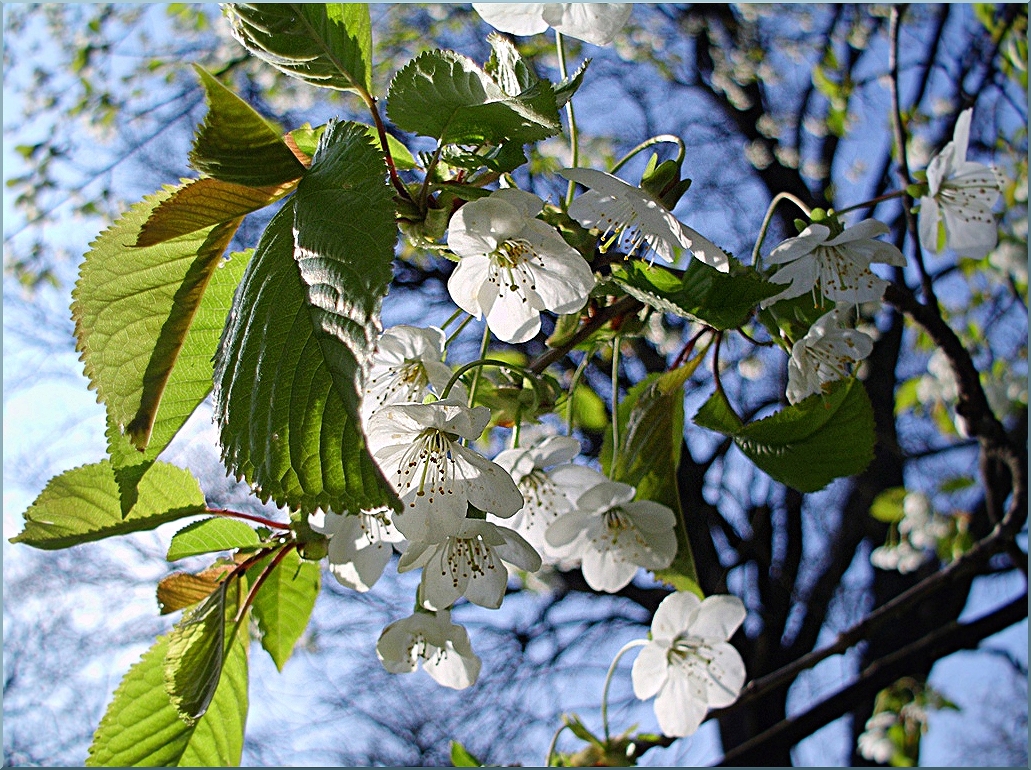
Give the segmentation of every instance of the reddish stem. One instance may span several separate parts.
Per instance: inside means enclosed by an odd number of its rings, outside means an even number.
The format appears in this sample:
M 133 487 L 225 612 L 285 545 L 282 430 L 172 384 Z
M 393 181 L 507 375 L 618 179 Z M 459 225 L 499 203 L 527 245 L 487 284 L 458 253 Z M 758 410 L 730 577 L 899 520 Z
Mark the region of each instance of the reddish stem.
M 291 525 L 276 522 L 266 518 L 246 513 L 222 509 L 207 509 L 208 513 L 246 520 L 258 523 L 273 528 L 283 530 L 289 530 Z

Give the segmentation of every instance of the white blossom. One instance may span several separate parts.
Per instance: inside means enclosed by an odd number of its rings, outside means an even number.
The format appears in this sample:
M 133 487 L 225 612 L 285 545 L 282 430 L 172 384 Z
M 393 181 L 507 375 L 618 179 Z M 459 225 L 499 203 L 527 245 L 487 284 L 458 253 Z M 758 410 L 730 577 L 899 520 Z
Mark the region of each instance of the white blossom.
M 888 737 L 887 732 L 898 720 L 898 715 L 890 711 L 882 711 L 872 716 L 865 724 L 865 731 L 858 736 L 857 745 L 860 754 L 866 759 L 883 765 L 888 763 L 895 754 L 896 747 L 893 741 Z
M 581 494 L 606 479 L 603 475 L 588 467 L 570 462 L 580 453 L 580 443 L 574 438 L 566 436 L 547 436 L 528 447 L 506 450 L 495 456 L 494 461 L 509 472 L 523 495 L 525 505 L 509 522 L 509 526 L 520 534 L 551 564 L 570 557 L 569 546 L 563 549 L 551 547 L 544 538 L 547 528 L 560 514 L 572 509 Z
M 534 217 L 542 211 L 544 201 L 529 193 L 515 189 L 503 189 L 462 206 L 451 220 L 447 238 L 448 248 L 461 259 L 448 281 L 449 294 L 457 305 L 477 318 L 485 316 L 490 330 L 505 342 L 521 343 L 533 338 L 541 329 L 540 311 L 547 310 L 560 314 L 572 313 L 583 307 L 595 282 L 591 268 L 579 253 L 565 242 L 554 228 Z
M 599 591 L 616 592 L 631 582 L 639 567 L 652 570 L 664 569 L 672 563 L 677 547 L 674 531 L 675 517 L 671 509 L 654 501 L 634 500 L 635 490 L 632 486 L 617 482 L 604 481 L 581 495 L 574 510 L 560 515 L 546 530 L 546 540 L 550 546 L 560 548 L 583 537 L 582 571 L 588 586 Z
M 568 168 L 558 172 L 565 178 L 590 188 L 575 199 L 569 209 L 569 216 L 587 228 L 595 228 L 601 231 L 603 242 L 612 235 L 627 239 L 630 254 L 645 244 L 665 261 L 675 262 L 681 250 L 690 250 L 697 259 L 723 272 L 729 272 L 729 258 L 719 247 L 697 232 L 682 223 L 658 201 L 641 188 L 635 187 L 608 173 L 586 168 Z
M 405 537 L 390 523 L 390 509 L 383 508 L 375 510 L 343 515 L 319 511 L 308 518 L 311 528 L 329 537 L 328 558 L 330 571 L 341 584 L 359 592 L 366 592 L 378 581 L 393 552 L 393 544 L 402 542 Z
M 869 267 L 873 262 L 905 267 L 907 260 L 898 248 L 874 237 L 889 233 L 889 227 L 876 220 L 865 220 L 836 234 L 828 226 L 817 223 L 811 224 L 797 236 L 786 240 L 777 246 L 766 259 L 771 263 L 784 265 L 768 279 L 775 283 L 789 283 L 788 288 L 778 294 L 763 301 L 762 306 L 767 307 L 783 299 L 790 299 L 816 290 L 831 300 L 857 304 L 869 301 L 880 301 L 888 282 L 874 274 Z
M 966 160 L 968 148 L 972 109 L 967 109 L 960 114 L 955 127 L 953 138 L 940 153 L 931 159 L 927 168 L 928 195 L 920 199 L 919 225 L 921 244 L 931 252 L 939 252 L 939 228 L 944 227 L 945 245 L 961 256 L 982 258 L 997 244 L 998 228 L 992 208 L 1000 196 L 1000 183 L 994 170 L 983 164 Z
M 423 568 L 420 590 L 423 605 L 431 609 L 445 609 L 463 596 L 473 603 L 491 609 L 500 608 L 507 585 L 509 571 L 502 560 L 532 573 L 541 567 L 541 557 L 522 537 L 512 530 L 478 519 L 466 519 L 458 532 L 438 542 L 413 542 L 399 560 L 398 571 L 403 572 L 418 568 Z
M 418 611 L 409 617 L 394 622 L 387 626 L 382 633 L 377 644 L 377 655 L 384 666 L 390 673 L 409 673 L 415 670 L 421 660 L 424 671 L 440 684 L 455 689 L 463 689 L 475 683 L 481 668 L 481 661 L 472 650 L 468 635 L 463 627 L 451 622 L 449 611 L 443 610 L 435 613 Z
M 598 3 L 540 4 L 518 3 L 473 3 L 473 8 L 489 24 L 500 31 L 522 36 L 543 33 L 550 27 L 562 34 L 601 46 L 609 43 L 627 22 L 632 10 L 632 4 Z
M 470 408 L 456 401 L 446 400 L 424 404 L 394 404 L 380 409 L 368 420 L 367 433 L 370 450 L 388 480 L 395 485 L 404 509 L 393 516 L 393 523 L 407 539 L 425 541 L 441 538 L 459 531 L 466 516 L 469 504 L 503 518 L 511 517 L 523 504 L 522 495 L 507 472 L 471 449 L 460 444 L 460 437 L 473 442 L 479 437 L 491 417 L 487 407 Z
M 950 519 L 933 510 L 930 500 L 922 492 L 908 492 L 903 501 L 903 517 L 898 526 L 900 535 L 905 536 L 916 549 L 936 549 L 940 540 L 950 534 L 951 528 Z
M 656 696 L 654 708 L 662 733 L 672 737 L 692 735 L 703 721 L 708 709 L 728 706 L 737 699 L 746 677 L 744 663 L 739 653 L 728 641 L 744 620 L 747 612 L 739 598 L 728 595 L 712 596 L 702 600 L 690 592 L 677 592 L 666 597 L 658 607 L 651 625 L 651 638 L 635 660 L 632 671 L 634 693 L 641 700 Z
M 843 379 L 849 376 L 849 368 L 872 353 L 873 341 L 869 336 L 857 330 L 841 326 L 838 311 L 834 309 L 819 318 L 804 337 L 793 344 L 788 367 L 788 383 L 786 393 L 789 402 L 794 404 L 811 395 L 822 392 L 824 384 Z
M 366 380 L 362 405 L 362 415 L 365 420 L 376 410 L 391 403 L 422 401 L 428 387 L 439 395 L 452 375 L 450 367 L 443 363 L 445 336 L 442 330 L 436 327 L 423 328 L 406 325 L 398 325 L 386 330 L 379 338 L 375 351 L 371 357 L 369 370 Z
M 928 559 L 925 551 L 914 548 L 907 538 L 902 538 L 897 545 L 883 545 L 876 548 L 871 552 L 870 559 L 872 565 L 883 570 L 896 570 L 902 574 L 907 574 L 915 571 Z

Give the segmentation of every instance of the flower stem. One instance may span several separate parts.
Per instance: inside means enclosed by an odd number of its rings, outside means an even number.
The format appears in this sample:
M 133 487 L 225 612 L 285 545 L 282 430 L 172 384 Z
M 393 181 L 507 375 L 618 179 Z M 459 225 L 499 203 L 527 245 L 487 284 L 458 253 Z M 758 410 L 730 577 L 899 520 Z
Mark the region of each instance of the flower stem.
M 289 543 L 281 548 L 270 563 L 262 572 L 249 591 L 245 600 L 239 609 L 235 621 L 238 625 L 249 607 L 250 607 L 257 592 L 271 573 L 287 554 L 291 550 L 297 548 L 297 543 Z
M 545 766 L 548 767 L 552 766 L 552 763 L 559 736 L 563 731 L 569 727 L 569 724 L 564 722 L 554 734 L 549 745 L 548 752 L 546 758 Z
M 271 528 L 285 530 L 289 530 L 291 525 L 276 522 L 266 518 L 250 514 L 230 510 L 218 509 L 207 509 L 207 513 L 228 517 L 246 520 L 258 523 Z
M 579 160 L 579 134 L 571 97 L 566 101 L 565 108 L 569 129 L 571 152 L 570 166 L 574 168 L 578 166 Z M 568 79 L 568 74 L 563 35 L 556 30 L 556 45 L 560 76 L 564 80 Z M 567 211 L 572 202 L 575 191 L 575 182 L 569 180 L 564 207 Z
M 462 321 L 452 334 L 447 337 L 444 347 L 446 349 L 474 318 L 472 315 L 468 315 L 467 318 Z M 445 326 L 451 323 L 452 319 L 449 319 Z M 457 311 L 461 313 L 465 311 Z
M 752 262 L 754 266 L 758 267 L 759 263 L 759 253 L 770 223 L 777 205 L 783 200 L 787 200 L 793 203 L 804 212 L 807 217 L 811 216 L 811 211 L 807 205 L 797 197 L 790 193 L 784 192 L 779 192 L 772 200 L 768 208 L 761 226 L 759 237 L 752 252 Z
M 612 422 L 612 453 L 609 470 L 609 478 L 614 479 L 619 442 L 618 407 L 619 378 L 618 374 L 619 366 L 619 336 L 617 335 L 613 340 L 612 367 L 612 389 L 611 400 Z
M 871 207 L 879 203 L 897 198 L 903 197 L 908 194 L 908 190 L 898 190 L 888 193 L 886 193 L 866 201 L 851 205 L 845 208 L 833 211 L 835 215 L 844 214 L 862 208 Z
M 482 367 L 476 367 L 469 392 L 468 405 L 471 409 L 474 405 L 476 395 L 481 374 Z M 479 360 L 486 361 L 486 354 L 489 346 L 490 334 L 489 326 L 485 323 L 479 353 Z M 456 381 L 464 367 L 458 370 L 452 377 L 445 389 L 443 397 L 446 398 L 452 385 L 452 381 Z
M 567 433 L 571 436 L 573 432 L 574 424 L 574 401 L 576 388 L 585 369 L 594 353 L 593 349 L 590 353 L 585 354 L 583 358 L 575 370 L 572 379 L 569 392 L 567 408 Z
M 617 663 L 626 652 L 637 647 L 644 646 L 648 643 L 648 639 L 639 639 L 626 643 L 616 654 L 608 670 L 603 687 L 601 706 L 601 714 L 603 725 L 604 737 L 607 744 L 610 739 L 610 734 L 607 715 L 608 697 L 609 688 Z
M 614 174 L 636 155 L 642 151 L 656 144 L 663 143 L 672 143 L 677 145 L 678 149 L 676 160 L 678 167 L 682 162 L 686 153 L 686 149 L 683 140 L 679 137 L 669 134 L 663 134 L 652 137 L 636 146 L 625 155 L 611 168 L 610 173 Z

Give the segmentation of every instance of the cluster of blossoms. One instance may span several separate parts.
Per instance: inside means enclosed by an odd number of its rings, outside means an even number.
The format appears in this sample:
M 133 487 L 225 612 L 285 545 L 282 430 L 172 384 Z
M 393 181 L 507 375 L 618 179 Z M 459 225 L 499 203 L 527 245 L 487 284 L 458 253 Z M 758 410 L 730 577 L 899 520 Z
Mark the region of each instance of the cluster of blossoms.
M 366 372 L 362 413 L 369 449 L 401 501 L 401 509 L 313 515 L 311 525 L 328 536 L 331 571 L 343 585 L 365 592 L 377 581 L 397 548 L 399 572 L 422 569 L 414 613 L 385 627 L 377 645 L 378 656 L 389 672 L 411 672 L 419 665 L 440 684 L 457 689 L 474 685 L 481 667 L 465 629 L 452 621 L 451 609 L 462 599 L 488 609 L 501 606 L 512 568 L 533 574 L 545 564 L 562 569 L 581 568 L 587 584 L 597 591 L 617 592 L 629 584 L 641 568 L 656 571 L 668 568 L 676 556 L 675 515 L 668 506 L 637 498 L 636 488 L 607 478 L 577 460 L 581 444 L 571 436 L 547 435 L 525 447 L 516 446 L 488 459 L 475 448 L 492 417 L 446 363 L 446 335 L 442 329 L 398 326 L 383 332 Z M 456 265 L 446 285 L 453 302 L 503 343 L 518 344 L 533 340 L 542 331 L 541 313 L 568 314 L 582 311 L 597 283 L 593 266 L 542 217 L 546 202 L 529 192 L 505 186 L 459 206 L 447 226 L 446 247 Z M 873 219 L 846 226 L 833 214 L 812 223 L 771 251 L 769 280 L 786 288 L 763 302 L 763 308 L 810 293 L 817 305 L 835 303 L 798 340 L 789 340 L 787 399 L 794 404 L 849 376 L 873 348 L 873 339 L 845 321 L 861 303 L 881 301 L 888 282 L 871 271 L 874 263 L 904 268 L 908 261 L 897 247 L 879 239 L 889 228 Z M 745 680 L 744 661 L 728 641 L 746 617 L 741 601 L 731 596 L 699 597 L 679 591 L 662 601 L 632 672 L 635 695 L 654 699 L 659 726 L 670 737 L 693 734 L 710 710 L 736 700 Z M 628 257 L 645 255 L 674 263 L 685 253 L 726 274 L 732 261 L 722 249 L 672 215 L 670 201 L 601 171 L 566 167 L 560 176 L 585 188 L 568 206 L 568 216 L 597 235 L 600 252 L 617 247 Z M 988 226 L 998 184 L 985 168 L 965 161 L 970 113 L 963 113 L 953 141 L 928 167 L 928 196 L 922 200 L 921 231 L 926 246 L 940 228 L 956 250 L 989 249 Z M 552 29 L 597 45 L 607 44 L 627 20 L 629 4 L 473 4 L 482 17 L 502 31 L 524 36 Z M 914 548 L 931 523 L 917 524 L 914 513 L 903 533 Z
M 873 565 L 883 570 L 896 570 L 904 574 L 917 570 L 927 560 L 929 553 L 939 551 L 944 541 L 953 537 L 957 531 L 957 519 L 943 515 L 934 510 L 928 497 L 920 492 L 906 493 L 903 503 L 903 517 L 892 534 L 892 539 L 871 551 L 870 560 Z

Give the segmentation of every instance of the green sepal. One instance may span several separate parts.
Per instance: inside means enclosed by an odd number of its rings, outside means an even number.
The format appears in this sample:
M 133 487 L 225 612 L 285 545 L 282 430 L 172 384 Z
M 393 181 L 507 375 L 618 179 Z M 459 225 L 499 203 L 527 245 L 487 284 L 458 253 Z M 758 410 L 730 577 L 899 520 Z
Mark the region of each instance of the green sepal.
M 165 688 L 165 664 L 172 634 L 161 637 L 125 675 L 118 687 L 93 738 L 85 764 L 89 766 L 127 767 L 134 766 L 175 766 L 190 767 L 238 766 L 241 760 L 248 703 L 248 672 L 247 657 L 249 640 L 246 633 L 235 635 L 225 656 L 218 685 L 204 715 L 191 724 L 181 719 Z
M 774 479 L 803 492 L 817 492 L 835 479 L 861 473 L 872 459 L 876 438 L 872 406 L 862 384 L 853 378 L 828 384 L 824 393 L 811 396 L 796 404 L 785 407 L 772 416 L 743 425 L 730 407 L 722 391 L 718 391 L 699 409 L 694 418 L 695 424 L 733 437 L 736 444 L 756 465 Z
M 903 504 L 907 493 L 905 487 L 894 487 L 885 490 L 876 496 L 870 507 L 870 515 L 875 519 L 888 524 L 899 522 L 904 518 L 904 511 Z
M 306 170 L 282 139 L 280 130 L 262 117 L 243 100 L 196 63 L 194 68 L 205 90 L 208 112 L 197 132 L 189 156 L 191 166 L 198 171 L 218 180 L 251 187 L 277 186 L 300 177 Z
M 80 466 L 51 479 L 24 515 L 25 526 L 22 532 L 9 541 L 48 550 L 65 548 L 114 536 L 153 529 L 163 523 L 207 512 L 207 508 L 199 484 L 189 471 L 164 462 L 156 462 L 139 480 L 136 503 L 123 516 L 119 486 L 112 463 L 105 460 L 98 463 Z
M 260 544 L 259 535 L 254 528 L 242 521 L 222 516 L 218 516 L 193 522 L 177 532 L 172 538 L 166 557 L 169 562 L 206 553 L 226 551 L 242 548 L 253 548 Z
M 355 3 L 318 4 L 314 3 L 261 3 L 257 4 L 225 4 L 223 10 L 230 23 L 235 38 L 254 55 L 288 75 L 314 86 L 362 93 L 371 91 L 372 64 L 371 59 L 372 43 L 371 20 L 367 4 Z
M 263 581 L 254 598 L 252 610 L 257 621 L 262 646 L 270 655 L 281 672 L 307 625 L 320 588 L 320 569 L 317 563 L 301 559 L 292 546 Z M 269 567 L 276 554 L 271 554 L 247 569 L 246 575 L 250 584 L 254 584 Z

